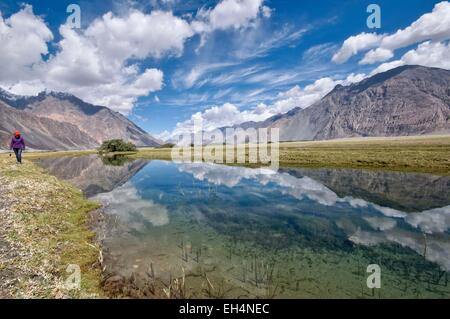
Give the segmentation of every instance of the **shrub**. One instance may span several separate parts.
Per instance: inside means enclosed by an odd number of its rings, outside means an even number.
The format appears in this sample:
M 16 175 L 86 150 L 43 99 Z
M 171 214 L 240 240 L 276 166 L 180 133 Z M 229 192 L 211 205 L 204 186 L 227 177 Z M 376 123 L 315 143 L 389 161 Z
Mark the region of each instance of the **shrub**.
M 120 139 L 111 139 L 113 140 L 108 140 L 103 142 L 99 149 L 100 154 L 101 153 L 120 152 L 132 152 L 136 151 L 136 147 L 133 143 L 129 142 L 126 142 Z

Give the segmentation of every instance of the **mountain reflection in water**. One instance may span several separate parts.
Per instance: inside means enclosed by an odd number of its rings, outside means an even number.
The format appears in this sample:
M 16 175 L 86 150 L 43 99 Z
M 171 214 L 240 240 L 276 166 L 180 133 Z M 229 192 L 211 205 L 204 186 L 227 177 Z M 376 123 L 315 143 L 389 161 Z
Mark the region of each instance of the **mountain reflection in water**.
M 111 166 L 95 156 L 70 158 L 46 159 L 40 162 L 49 172 L 78 185 L 90 198 L 103 202 L 107 221 L 98 231 L 103 243 L 107 271 L 125 277 L 133 276 L 144 288 L 151 267 L 151 274 L 166 282 L 185 273 L 190 297 L 374 297 L 373 292 L 366 287 L 367 265 L 375 263 L 382 268 L 382 287 L 375 297 L 450 297 L 447 276 L 450 269 L 450 193 L 450 178 L 423 174 L 336 169 L 281 169 L 277 172 L 263 168 L 258 169 L 202 163 L 180 164 L 163 161 L 125 161 L 122 166 Z

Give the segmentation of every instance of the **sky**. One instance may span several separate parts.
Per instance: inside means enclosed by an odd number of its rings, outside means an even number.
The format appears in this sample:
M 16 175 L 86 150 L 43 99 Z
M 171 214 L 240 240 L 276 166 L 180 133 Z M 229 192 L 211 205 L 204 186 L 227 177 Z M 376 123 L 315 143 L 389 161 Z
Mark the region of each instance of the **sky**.
M 201 119 L 206 130 L 253 121 L 261 121 L 296 107 L 306 108 L 332 90 L 336 84 L 348 85 L 380 72 L 405 64 L 415 64 L 450 69 L 450 2 L 426 0 L 315 0 L 167 0 L 19 1 L 1 0 L 0 8 L 0 87 L 20 95 L 34 95 L 44 90 L 71 93 L 90 103 L 106 106 L 125 115 L 148 132 L 162 139 L 167 139 L 190 130 L 195 119 Z M 367 24 L 367 20 L 374 11 L 366 12 L 369 4 L 377 4 L 380 9 L 379 29 Z M 75 24 L 67 8 L 71 3 L 80 7 L 79 25 Z

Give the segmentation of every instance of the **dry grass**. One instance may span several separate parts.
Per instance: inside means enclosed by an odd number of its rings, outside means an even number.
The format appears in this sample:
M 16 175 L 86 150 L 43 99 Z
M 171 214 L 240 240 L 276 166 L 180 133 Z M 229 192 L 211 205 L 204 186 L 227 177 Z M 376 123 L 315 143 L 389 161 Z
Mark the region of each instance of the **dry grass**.
M 442 175 L 450 175 L 450 136 L 422 136 L 418 137 L 347 139 L 328 141 L 298 142 L 288 142 L 280 143 L 280 167 L 319 167 L 342 168 L 354 168 L 384 170 L 432 173 Z M 155 149 L 141 149 L 137 153 L 130 156 L 134 158 L 171 160 L 171 149 Z
M 0 273 L 2 277 L 1 289 L 4 295 L 19 298 L 88 298 L 101 296 L 100 281 L 100 271 L 96 265 L 100 249 L 92 243 L 94 235 L 88 228 L 89 212 L 97 208 L 98 204 L 85 200 L 81 192 L 68 184 L 48 175 L 27 159 L 22 165 L 15 164 L 13 158 L 6 155 L 0 155 L 0 214 L 2 221 L 0 228 L 0 235 L 6 243 L 6 248 L 0 252 Z M 81 289 L 69 290 L 64 283 L 69 274 L 65 272 L 69 264 L 77 264 L 81 269 Z
M 27 159 L 37 159 L 49 157 L 54 157 L 75 156 L 80 156 L 92 154 L 96 154 L 98 150 L 71 150 L 69 151 L 36 151 L 28 152 L 28 151 L 23 153 L 23 157 Z

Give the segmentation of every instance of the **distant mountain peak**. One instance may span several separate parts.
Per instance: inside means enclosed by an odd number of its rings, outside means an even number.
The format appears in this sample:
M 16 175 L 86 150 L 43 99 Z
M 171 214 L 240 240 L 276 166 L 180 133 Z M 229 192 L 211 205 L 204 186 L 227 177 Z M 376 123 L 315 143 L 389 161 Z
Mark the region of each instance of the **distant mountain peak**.
M 11 101 L 15 101 L 22 98 L 24 97 L 20 95 L 17 95 L 6 90 L 0 87 L 0 99 L 3 100 L 3 99 Z
M 77 98 L 76 96 L 70 93 L 61 92 L 55 91 L 50 91 L 44 90 L 39 93 L 38 96 L 50 96 L 58 98 Z
M 423 77 L 424 73 L 427 73 L 435 71 L 442 72 L 450 72 L 446 70 L 438 68 L 434 68 L 426 67 L 418 65 L 404 65 L 388 70 L 384 72 L 378 73 L 361 81 L 357 83 L 353 83 L 347 87 L 349 91 L 353 91 L 360 92 L 368 88 L 385 82 L 389 80 L 395 79 L 401 76 L 404 77 Z

